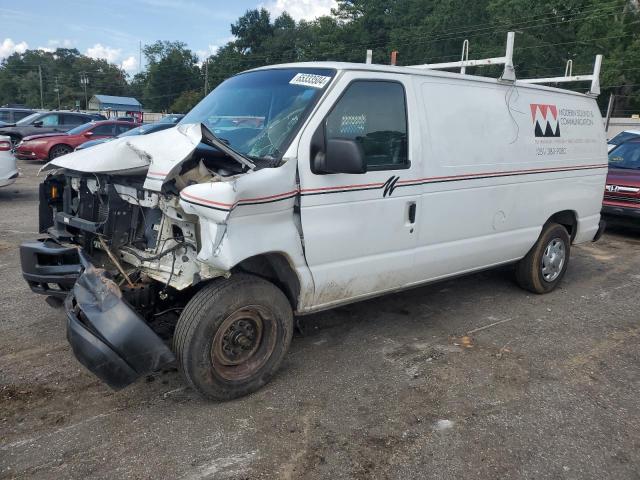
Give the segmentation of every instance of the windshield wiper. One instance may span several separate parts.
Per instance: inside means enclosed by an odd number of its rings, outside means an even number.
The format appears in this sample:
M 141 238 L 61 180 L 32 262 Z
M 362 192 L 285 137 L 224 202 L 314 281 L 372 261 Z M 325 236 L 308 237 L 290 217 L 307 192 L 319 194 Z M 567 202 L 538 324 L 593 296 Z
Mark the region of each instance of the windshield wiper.
M 208 129 L 204 123 L 201 123 L 203 141 L 216 148 L 235 160 L 252 170 L 256 169 L 256 166 L 249 158 L 233 149 L 220 139 L 212 132 Z

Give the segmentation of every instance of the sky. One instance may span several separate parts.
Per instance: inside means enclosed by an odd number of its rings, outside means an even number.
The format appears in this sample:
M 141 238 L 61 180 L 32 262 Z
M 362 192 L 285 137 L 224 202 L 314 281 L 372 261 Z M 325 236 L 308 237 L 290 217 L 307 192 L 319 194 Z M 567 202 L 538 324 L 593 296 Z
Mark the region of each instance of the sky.
M 94 58 L 102 58 L 119 65 L 131 75 L 139 71 L 139 46 L 159 40 L 183 41 L 202 59 L 215 52 L 217 48 L 232 40 L 230 25 L 249 9 L 264 7 L 272 14 L 272 19 L 286 11 L 296 19 L 311 19 L 330 12 L 336 0 L 101 0 L 22 0 L 18 1 L 0 0 L 0 60 L 14 53 L 36 48 L 51 51 L 59 47 L 76 48 L 82 53 Z

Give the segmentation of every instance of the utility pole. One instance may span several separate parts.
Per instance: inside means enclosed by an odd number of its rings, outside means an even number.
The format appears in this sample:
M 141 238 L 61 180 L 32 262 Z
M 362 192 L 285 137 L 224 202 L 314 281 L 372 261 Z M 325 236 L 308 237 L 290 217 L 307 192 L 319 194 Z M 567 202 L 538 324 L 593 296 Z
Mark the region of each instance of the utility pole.
M 55 87 L 54 91 L 56 92 L 57 96 L 58 106 L 58 110 L 62 109 L 61 108 L 60 98 L 60 94 L 58 82 L 58 78 L 56 75 L 55 80 Z
M 85 110 L 89 110 L 88 109 L 87 86 L 89 82 L 88 76 L 87 76 L 86 72 L 81 72 L 80 75 L 80 82 L 83 87 L 84 87 L 85 105 Z
M 38 67 L 39 75 L 40 95 L 41 110 L 42 109 L 44 109 L 43 98 L 43 86 L 42 73 L 42 69 L 40 65 Z
M 137 73 L 141 73 L 142 71 L 142 59 L 141 61 L 142 55 L 142 43 L 143 42 L 139 41 L 139 72 Z
M 209 59 L 205 60 L 205 70 L 204 89 L 204 95 L 206 96 L 208 92 L 208 60 Z

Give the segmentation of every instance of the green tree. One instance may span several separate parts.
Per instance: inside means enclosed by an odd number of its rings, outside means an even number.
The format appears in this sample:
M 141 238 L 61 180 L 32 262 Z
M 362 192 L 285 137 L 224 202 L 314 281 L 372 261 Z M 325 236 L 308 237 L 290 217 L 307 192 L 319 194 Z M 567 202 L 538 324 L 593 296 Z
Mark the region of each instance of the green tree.
M 234 42 L 237 48 L 243 53 L 248 53 L 259 54 L 263 49 L 263 45 L 266 40 L 273 35 L 273 26 L 270 21 L 270 14 L 265 8 L 249 10 L 244 15 L 239 18 L 237 22 L 231 25 L 231 33 L 238 39 Z
M 309 21 L 296 21 L 286 12 L 273 20 L 266 9 L 249 10 L 229 27 L 235 38 L 205 60 L 208 72 L 207 84 L 210 90 L 230 76 L 247 69 L 279 63 L 322 60 L 364 62 L 367 48 L 373 49 L 375 63 L 388 63 L 391 50 L 399 51 L 398 63 L 403 65 L 459 60 L 463 39 L 470 39 L 470 58 L 501 56 L 504 51 L 507 31 L 516 31 L 514 59 L 518 78 L 562 75 L 567 60 L 572 60 L 575 73 L 590 72 L 597 52 L 605 55 L 601 78 L 602 92 L 599 101 L 603 109 L 611 92 L 617 97 L 615 114 L 622 115 L 640 111 L 640 7 L 637 0 L 338 0 L 336 8 L 328 15 Z M 60 49 L 50 53 L 32 50 L 11 56 L 0 63 L 0 103 L 17 102 L 39 107 L 40 95 L 38 66 L 42 69 L 45 107 L 57 106 L 55 87 L 57 81 L 62 106 L 71 106 L 84 96 L 79 76 L 84 71 L 89 78 L 88 94 L 101 93 L 117 95 L 128 94 L 141 100 L 146 109 L 165 110 L 178 105 L 182 111 L 188 109 L 206 82 L 197 58 L 182 42 L 158 41 L 144 48 L 148 69 L 129 80 L 121 69 L 104 61 L 87 58 L 74 49 Z M 501 71 L 499 67 L 468 69 L 468 72 L 497 77 Z M 587 85 L 581 83 L 572 87 L 585 92 Z
M 173 113 L 186 113 L 192 109 L 203 97 L 201 90 L 191 90 L 183 92 L 171 105 L 169 110 Z
M 158 41 L 153 44 L 144 46 L 143 50 L 148 66 L 145 77 L 144 97 L 142 102 L 145 107 L 157 111 L 165 111 L 183 92 L 197 89 L 202 83 L 202 77 L 198 64 L 198 57 L 182 42 Z
M 31 107 L 40 107 L 40 79 L 39 68 L 42 73 L 43 101 L 45 108 L 58 108 L 58 92 L 60 96 L 60 107 L 73 108 L 78 100 L 84 107 L 84 89 L 80 82 L 81 75 L 86 75 L 89 81 L 87 88 L 87 96 L 90 97 L 95 94 L 121 95 L 127 94 L 129 89 L 124 72 L 117 66 L 102 60 L 93 59 L 80 54 L 76 49 L 59 48 L 53 52 L 46 52 L 39 50 L 28 50 L 22 54 L 16 53 L 4 59 L 0 65 L 0 104 L 11 103 L 21 103 Z

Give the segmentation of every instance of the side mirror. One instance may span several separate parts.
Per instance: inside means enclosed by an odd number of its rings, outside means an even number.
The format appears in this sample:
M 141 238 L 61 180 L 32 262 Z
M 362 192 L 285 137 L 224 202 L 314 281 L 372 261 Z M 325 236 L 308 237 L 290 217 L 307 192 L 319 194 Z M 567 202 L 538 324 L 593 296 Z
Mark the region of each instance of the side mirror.
M 93 136 L 95 134 L 91 131 L 89 131 L 84 133 L 84 137 L 87 137 L 88 138 Z
M 348 139 L 335 138 L 327 140 L 325 151 L 317 151 L 312 159 L 314 173 L 325 174 L 337 173 L 362 174 L 367 172 L 364 151 L 361 144 L 354 140 Z
M 40 120 L 33 122 L 32 126 L 33 125 L 35 127 L 42 127 L 43 125 L 43 121 L 41 120 Z

